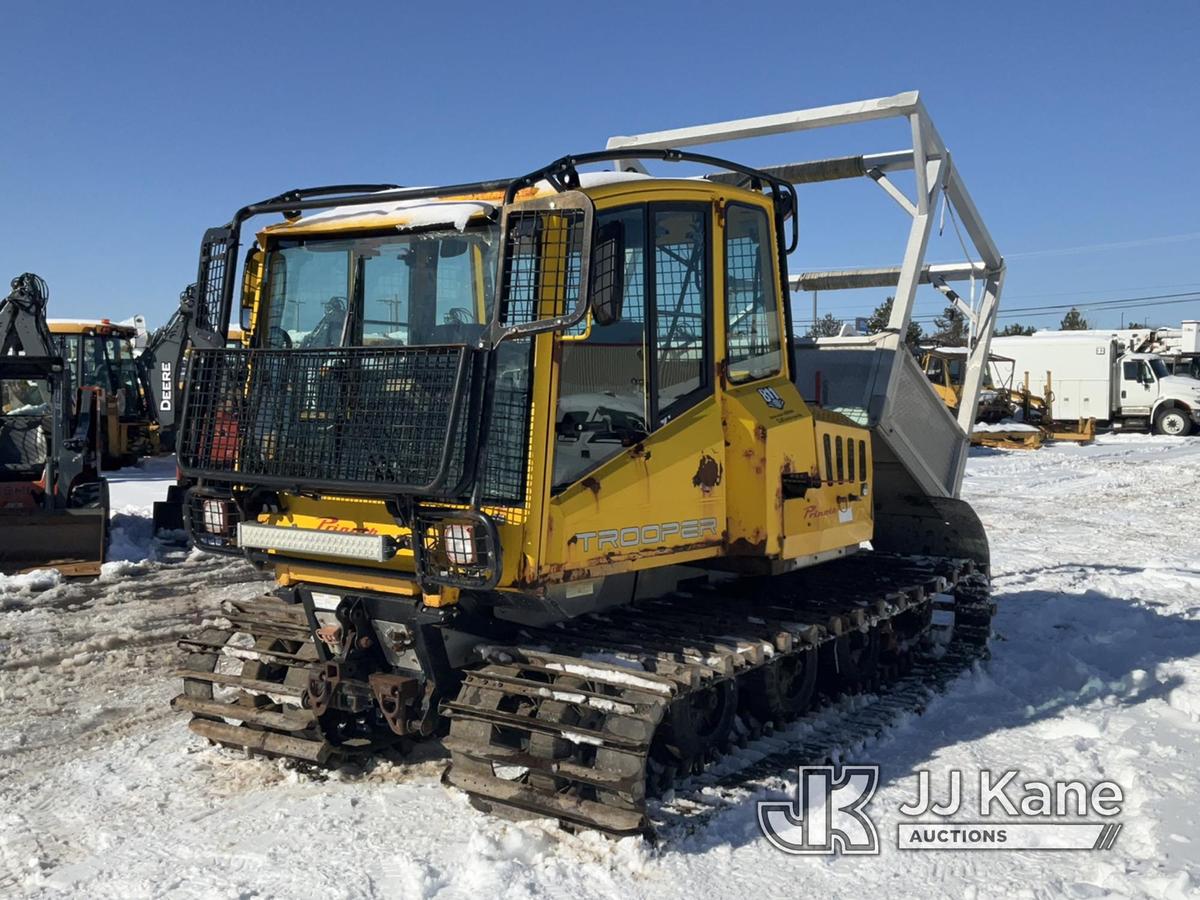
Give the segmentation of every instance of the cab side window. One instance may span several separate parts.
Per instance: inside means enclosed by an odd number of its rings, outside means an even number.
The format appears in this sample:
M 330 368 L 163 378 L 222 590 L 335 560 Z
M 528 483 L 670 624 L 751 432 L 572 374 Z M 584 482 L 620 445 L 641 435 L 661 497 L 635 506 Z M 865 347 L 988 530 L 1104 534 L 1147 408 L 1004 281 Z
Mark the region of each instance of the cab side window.
M 763 209 L 730 203 L 726 209 L 725 246 L 726 368 L 730 382 L 738 383 L 776 375 L 781 369 L 778 293 L 772 260 L 772 235 L 767 214 Z
M 603 327 L 592 321 L 588 330 L 581 329 L 562 342 L 556 432 L 553 485 L 556 491 L 574 482 L 596 466 L 646 436 L 648 416 L 645 294 L 645 207 L 640 206 L 598 216 L 599 227 L 618 220 L 624 228 L 625 258 L 624 308 L 621 320 Z
M 656 425 L 663 425 L 707 394 L 710 385 L 707 362 L 709 293 L 708 225 L 711 208 L 706 204 L 674 205 L 652 205 L 654 291 L 651 330 L 655 340 L 654 390 Z
M 926 373 L 930 382 L 937 385 L 944 385 L 945 379 L 942 359 L 937 357 L 931 357 L 927 363 L 926 368 Z

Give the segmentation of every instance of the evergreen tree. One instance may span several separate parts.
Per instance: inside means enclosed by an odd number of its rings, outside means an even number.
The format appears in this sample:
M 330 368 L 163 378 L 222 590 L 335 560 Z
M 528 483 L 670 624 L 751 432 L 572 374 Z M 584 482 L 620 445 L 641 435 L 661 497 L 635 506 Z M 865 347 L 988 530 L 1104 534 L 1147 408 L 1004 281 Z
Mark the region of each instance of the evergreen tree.
M 1033 326 L 1026 326 L 1019 323 L 1012 323 L 1007 325 L 1001 330 L 997 332 L 997 336 L 1026 336 L 1033 335 L 1037 329 Z
M 894 297 L 889 296 L 876 308 L 869 318 L 867 332 L 873 334 L 883 331 L 887 326 L 892 312 Z M 905 344 L 915 355 L 923 338 L 923 330 L 919 323 L 910 320 L 905 337 Z
M 967 342 L 967 323 L 965 315 L 955 306 L 947 306 L 941 316 L 935 317 L 933 326 L 937 329 L 931 337 L 938 344 L 944 346 L 965 346 Z
M 814 338 L 838 336 L 844 323 L 843 320 L 837 319 L 831 314 L 827 313 L 810 326 L 807 332 L 807 337 Z
M 1085 330 L 1090 328 L 1089 323 L 1078 310 L 1077 308 L 1073 307 L 1063 318 L 1060 327 L 1061 330 Z

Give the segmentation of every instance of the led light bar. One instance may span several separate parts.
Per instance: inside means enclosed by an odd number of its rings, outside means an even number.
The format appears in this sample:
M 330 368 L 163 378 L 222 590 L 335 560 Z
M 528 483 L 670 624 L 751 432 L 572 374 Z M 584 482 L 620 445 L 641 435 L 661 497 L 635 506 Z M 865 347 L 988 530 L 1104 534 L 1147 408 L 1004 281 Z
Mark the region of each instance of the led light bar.
M 394 556 L 394 543 L 386 536 L 281 527 L 243 522 L 238 524 L 237 542 L 240 547 L 253 549 L 272 550 L 382 562 Z

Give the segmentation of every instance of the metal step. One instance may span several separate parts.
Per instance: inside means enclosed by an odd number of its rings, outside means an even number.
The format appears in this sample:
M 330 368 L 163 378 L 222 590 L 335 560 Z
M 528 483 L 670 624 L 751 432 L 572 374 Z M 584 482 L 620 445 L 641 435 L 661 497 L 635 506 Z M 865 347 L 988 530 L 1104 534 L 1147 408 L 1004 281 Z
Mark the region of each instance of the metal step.
M 263 730 L 257 730 L 207 719 L 194 719 L 188 723 L 189 730 L 201 736 L 219 743 L 240 746 L 249 751 L 275 756 L 286 756 L 319 765 L 326 764 L 334 750 L 328 742 L 310 740 Z
M 171 701 L 171 707 L 198 715 L 232 719 L 285 732 L 300 732 L 312 727 L 316 718 L 310 713 L 299 715 L 263 710 L 238 704 L 211 700 L 204 700 L 180 694 Z
M 207 653 L 217 652 L 223 655 L 246 661 L 258 661 L 283 665 L 303 667 L 311 667 L 317 663 L 316 655 L 307 656 L 275 650 L 263 650 L 255 648 L 231 645 L 227 642 L 236 632 L 228 631 L 223 633 L 225 639 L 209 636 L 215 633 L 210 632 L 197 638 L 186 638 L 178 641 L 178 646 L 182 649 L 194 652 Z
M 182 668 L 171 673 L 175 677 L 237 688 L 250 694 L 267 697 L 278 703 L 293 701 L 293 705 L 298 705 L 305 689 L 300 686 L 274 682 L 221 673 L 198 671 Z

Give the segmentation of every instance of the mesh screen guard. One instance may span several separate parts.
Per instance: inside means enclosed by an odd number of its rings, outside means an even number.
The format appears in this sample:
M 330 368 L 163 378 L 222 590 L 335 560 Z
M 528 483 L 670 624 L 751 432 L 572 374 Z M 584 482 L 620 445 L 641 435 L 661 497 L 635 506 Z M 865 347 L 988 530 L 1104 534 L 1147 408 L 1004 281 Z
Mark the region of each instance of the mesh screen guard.
M 316 350 L 217 349 L 195 351 L 190 365 L 185 412 L 179 439 L 179 463 L 185 473 L 268 485 L 299 486 L 390 495 L 409 493 L 452 497 L 461 492 L 476 430 L 467 416 L 476 352 L 464 346 L 431 347 L 335 348 Z
M 566 328 L 578 323 L 585 315 L 589 298 L 590 248 L 593 236 L 594 206 L 586 195 L 576 191 L 568 191 L 548 197 L 515 202 L 504 207 L 502 215 L 503 252 L 500 257 L 499 291 L 491 337 L 497 343 L 507 338 Z

